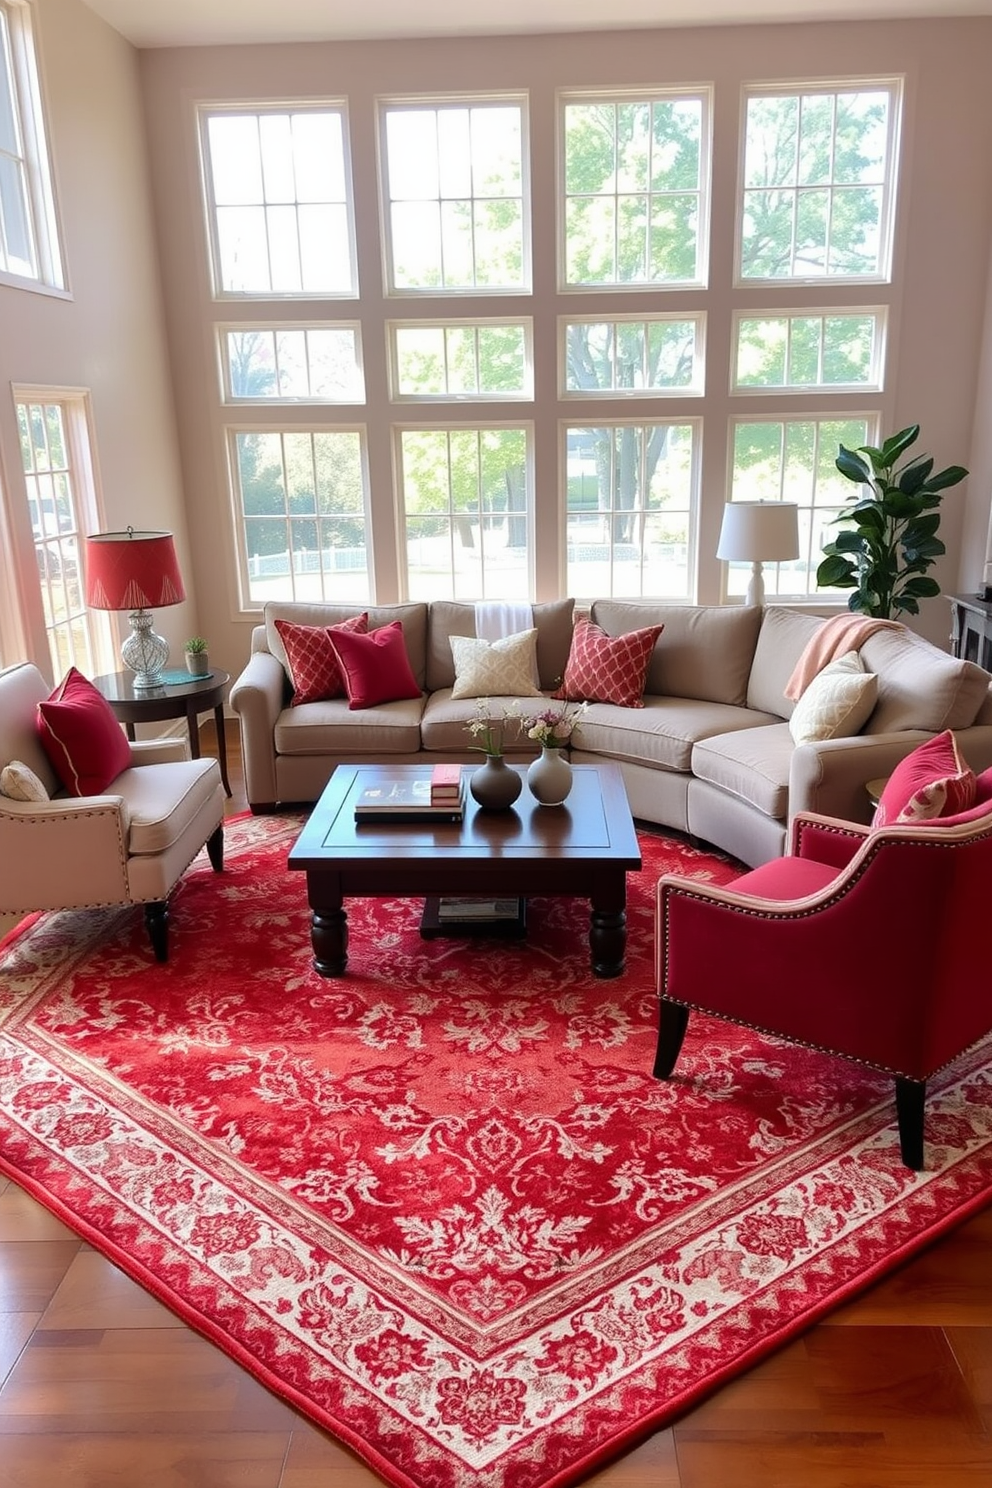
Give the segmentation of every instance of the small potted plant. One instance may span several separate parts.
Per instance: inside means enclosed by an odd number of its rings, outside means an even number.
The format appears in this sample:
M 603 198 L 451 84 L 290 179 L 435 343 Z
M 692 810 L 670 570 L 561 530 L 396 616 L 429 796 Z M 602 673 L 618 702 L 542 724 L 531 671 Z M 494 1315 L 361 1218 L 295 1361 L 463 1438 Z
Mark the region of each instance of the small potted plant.
M 189 673 L 195 676 L 205 676 L 210 672 L 207 641 L 201 637 L 192 637 L 186 641 L 184 648 L 186 666 Z

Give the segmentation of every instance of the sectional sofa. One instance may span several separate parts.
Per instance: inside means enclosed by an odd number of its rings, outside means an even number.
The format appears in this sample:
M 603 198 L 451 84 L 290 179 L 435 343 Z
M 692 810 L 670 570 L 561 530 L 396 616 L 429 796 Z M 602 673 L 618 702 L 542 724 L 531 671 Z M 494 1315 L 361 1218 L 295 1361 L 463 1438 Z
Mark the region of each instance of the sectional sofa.
M 970 662 L 955 659 L 905 628 L 876 631 L 859 648 L 864 667 L 878 677 L 875 709 L 855 735 L 796 745 L 788 721 L 795 705 L 784 693 L 796 663 L 823 620 L 789 607 L 701 606 L 597 600 L 588 616 L 611 637 L 656 624 L 664 626 L 649 662 L 642 708 L 592 702 L 572 743 L 571 758 L 578 763 L 610 758 L 620 763 L 634 818 L 681 831 L 754 867 L 783 853 L 792 816 L 798 811 L 814 811 L 864 823 L 872 814 L 866 783 L 884 776 L 921 741 L 946 727 L 955 731 L 963 757 L 977 771 L 992 766 L 992 677 Z M 316 800 L 337 762 L 479 762 L 466 726 L 476 714 L 476 702 L 450 696 L 455 679 L 450 636 L 476 636 L 476 606 L 442 601 L 368 607 L 370 630 L 400 620 L 410 663 L 422 696 L 354 711 L 345 697 L 291 706 L 291 675 L 275 620 L 331 627 L 356 614 L 361 606 L 270 602 L 253 634 L 250 659 L 231 690 L 230 703 L 240 718 L 247 796 L 253 812 Z M 574 616 L 573 600 L 533 605 L 540 688 L 550 694 L 566 671 Z M 506 750 L 525 761 L 535 750 L 523 737 Z M 540 711 L 542 700 L 517 700 L 525 712 Z

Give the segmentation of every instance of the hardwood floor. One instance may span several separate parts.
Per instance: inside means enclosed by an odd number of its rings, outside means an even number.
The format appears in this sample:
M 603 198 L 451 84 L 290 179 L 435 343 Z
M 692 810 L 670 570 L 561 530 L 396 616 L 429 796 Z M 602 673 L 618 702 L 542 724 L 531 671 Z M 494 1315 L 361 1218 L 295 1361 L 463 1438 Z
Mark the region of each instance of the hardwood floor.
M 128 1279 L 13 1183 L 0 1179 L 0 1488 L 322 1488 L 375 1488 L 383 1481 L 356 1457 L 275 1397 Z M 677 1422 L 586 1479 L 587 1488 L 988 1488 L 992 1481 L 992 1210 L 988 1208 L 892 1275 L 727 1386 Z M 246 808 L 236 732 L 228 751 L 232 788 L 231 815 Z

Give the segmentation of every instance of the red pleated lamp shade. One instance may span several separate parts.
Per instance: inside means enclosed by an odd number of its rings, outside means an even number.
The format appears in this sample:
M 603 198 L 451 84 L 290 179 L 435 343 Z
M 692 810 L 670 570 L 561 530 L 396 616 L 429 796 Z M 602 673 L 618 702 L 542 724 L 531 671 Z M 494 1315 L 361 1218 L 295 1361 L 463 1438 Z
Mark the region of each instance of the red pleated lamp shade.
M 180 603 L 185 599 L 185 592 L 171 533 L 133 530 L 94 534 L 86 538 L 86 602 L 91 608 L 118 611 L 159 608 Z

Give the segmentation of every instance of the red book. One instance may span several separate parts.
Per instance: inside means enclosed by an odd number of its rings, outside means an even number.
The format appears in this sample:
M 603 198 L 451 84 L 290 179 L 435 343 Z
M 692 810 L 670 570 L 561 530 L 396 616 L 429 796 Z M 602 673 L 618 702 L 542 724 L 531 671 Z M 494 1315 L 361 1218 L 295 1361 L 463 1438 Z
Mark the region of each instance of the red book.
M 438 763 L 432 769 L 430 798 L 432 805 L 459 801 L 461 793 L 461 766 L 456 763 Z

